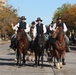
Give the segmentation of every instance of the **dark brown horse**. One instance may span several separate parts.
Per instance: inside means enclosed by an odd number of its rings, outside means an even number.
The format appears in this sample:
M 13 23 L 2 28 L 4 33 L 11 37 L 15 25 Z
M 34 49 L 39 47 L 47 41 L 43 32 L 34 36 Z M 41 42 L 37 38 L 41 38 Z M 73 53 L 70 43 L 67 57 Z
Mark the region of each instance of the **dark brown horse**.
M 23 57 L 22 61 L 23 59 L 23 66 L 25 63 L 25 56 L 27 52 L 29 45 L 28 38 L 27 40 L 27 35 L 23 29 L 19 28 L 18 27 L 17 35 L 16 39 L 17 37 L 17 65 L 19 65 L 20 64 L 21 66 L 21 54 Z
M 42 64 L 41 67 L 43 67 L 43 57 L 45 44 L 44 35 L 42 34 L 38 34 L 36 38 L 34 43 L 35 49 L 34 48 L 35 54 L 35 66 L 39 66 L 40 64 L 40 58 L 41 56 L 41 60 Z
M 54 65 L 56 65 L 55 61 L 55 57 L 57 60 L 57 67 L 58 69 L 62 68 L 62 65 L 65 65 L 65 61 L 64 63 L 65 58 L 66 46 L 66 44 L 64 34 L 62 27 L 57 27 L 55 32 L 53 34 L 54 38 L 56 38 L 56 40 L 54 44 L 54 58 L 55 56 L 54 61 Z
M 47 61 L 52 62 L 53 60 L 53 42 L 54 40 L 50 35 L 49 38 L 46 42 L 45 46 L 46 52 L 48 55 Z

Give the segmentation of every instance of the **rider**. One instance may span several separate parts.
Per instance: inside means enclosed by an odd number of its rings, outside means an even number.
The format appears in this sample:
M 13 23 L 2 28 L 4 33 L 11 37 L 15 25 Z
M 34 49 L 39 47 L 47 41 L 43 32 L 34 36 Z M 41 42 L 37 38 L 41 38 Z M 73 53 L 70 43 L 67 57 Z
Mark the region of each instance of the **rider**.
M 62 27 L 65 34 L 65 37 L 64 35 L 67 45 L 70 45 L 69 44 L 69 39 L 66 35 L 67 29 L 68 31 L 66 24 L 64 23 L 62 18 L 60 16 L 59 18 L 58 16 L 57 21 L 58 22 L 54 23 L 53 28 L 54 32 L 56 29 L 56 27 Z M 70 49 L 66 50 L 69 51 L 69 50 Z M 67 47 L 68 47 L 69 46 L 67 46 Z
M 49 33 L 51 37 L 51 33 L 52 34 L 54 30 L 53 26 L 54 22 L 52 21 L 49 27 Z
M 37 23 L 35 28 L 35 32 L 33 33 L 37 33 L 34 35 L 37 36 L 39 34 L 45 34 L 46 32 L 46 28 L 44 24 L 42 24 L 42 21 L 40 17 L 38 17 L 36 21 Z
M 29 35 L 28 34 L 28 33 L 30 30 L 28 23 L 25 22 L 26 19 L 25 16 L 23 16 L 20 18 L 20 22 L 19 22 L 14 26 L 13 22 L 11 25 L 13 30 L 15 30 L 15 34 L 13 35 L 11 41 L 12 41 L 10 47 L 14 49 L 14 40 L 16 37 L 17 31 L 19 26 L 20 27 L 23 29 L 25 30 L 23 31 L 25 31 L 27 35 L 28 41 L 31 41 L 31 39 Z
M 35 23 L 36 22 L 32 21 L 30 29 L 30 35 L 33 41 L 34 39 L 35 41 L 36 33 L 36 29 L 35 31 L 36 27 Z

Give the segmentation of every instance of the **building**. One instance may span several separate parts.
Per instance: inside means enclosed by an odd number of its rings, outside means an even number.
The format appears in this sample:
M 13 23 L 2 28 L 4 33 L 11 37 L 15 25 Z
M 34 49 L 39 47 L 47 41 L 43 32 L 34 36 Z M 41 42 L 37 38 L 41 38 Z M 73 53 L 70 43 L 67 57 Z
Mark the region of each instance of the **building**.
M 0 6 L 6 6 L 6 0 L 0 0 Z

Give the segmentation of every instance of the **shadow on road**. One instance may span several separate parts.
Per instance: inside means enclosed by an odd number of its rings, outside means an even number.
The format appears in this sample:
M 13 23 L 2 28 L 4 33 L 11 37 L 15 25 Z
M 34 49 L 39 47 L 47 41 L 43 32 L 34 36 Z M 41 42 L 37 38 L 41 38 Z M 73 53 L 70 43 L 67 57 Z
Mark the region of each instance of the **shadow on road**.
M 6 65 L 11 66 L 15 66 L 16 64 L 16 62 L 14 62 L 14 59 L 4 58 L 0 58 L 0 66 Z M 32 67 L 33 67 L 34 63 L 35 62 L 29 62 L 27 60 L 25 66 Z M 50 64 L 45 63 L 48 61 L 44 61 L 43 67 L 52 67 L 52 65 Z M 41 62 L 39 66 L 43 66 L 41 64 Z

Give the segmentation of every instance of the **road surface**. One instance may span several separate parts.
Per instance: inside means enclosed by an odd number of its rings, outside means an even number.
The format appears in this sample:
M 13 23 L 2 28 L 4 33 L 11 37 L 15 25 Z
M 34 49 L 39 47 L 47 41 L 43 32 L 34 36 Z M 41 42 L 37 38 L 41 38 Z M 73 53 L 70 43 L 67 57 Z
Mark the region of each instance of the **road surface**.
M 9 42 L 8 44 L 0 45 L 0 75 L 76 75 L 76 53 L 75 49 L 76 51 L 76 46 L 70 46 L 72 50 L 71 52 L 65 54 L 67 55 L 65 56 L 66 58 L 65 62 L 66 60 L 66 64 L 67 65 L 63 66 L 63 68 L 59 70 L 53 67 L 53 63 L 46 62 L 46 57 L 44 57 L 44 61 L 45 59 L 44 64 L 44 68 L 39 67 L 41 66 L 37 67 L 33 67 L 34 62 L 29 62 L 27 61 L 24 67 L 18 68 L 20 67 L 16 66 L 16 62 L 14 61 L 15 55 L 14 51 L 12 50 L 13 49 L 9 50 Z

